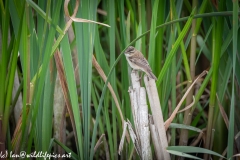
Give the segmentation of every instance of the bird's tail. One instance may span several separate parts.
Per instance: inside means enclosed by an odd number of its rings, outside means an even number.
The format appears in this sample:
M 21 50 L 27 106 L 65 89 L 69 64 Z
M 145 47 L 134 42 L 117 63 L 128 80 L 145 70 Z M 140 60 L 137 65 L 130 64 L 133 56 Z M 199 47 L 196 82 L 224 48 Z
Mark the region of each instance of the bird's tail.
M 151 72 L 147 72 L 150 74 L 148 74 L 150 78 L 157 80 L 156 76 Z

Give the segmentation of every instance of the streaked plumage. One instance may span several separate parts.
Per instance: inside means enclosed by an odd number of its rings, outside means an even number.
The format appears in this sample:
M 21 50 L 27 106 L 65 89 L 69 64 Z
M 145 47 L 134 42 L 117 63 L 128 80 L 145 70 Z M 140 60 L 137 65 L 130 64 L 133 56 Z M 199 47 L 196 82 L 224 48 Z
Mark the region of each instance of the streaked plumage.
M 135 70 L 140 70 L 146 73 L 148 76 L 149 77 L 153 79 L 157 80 L 156 76 L 153 74 L 148 62 L 145 58 L 140 51 L 136 50 L 134 47 L 130 46 L 126 49 L 125 54 L 126 58 L 128 62 L 132 69 L 133 68 Z

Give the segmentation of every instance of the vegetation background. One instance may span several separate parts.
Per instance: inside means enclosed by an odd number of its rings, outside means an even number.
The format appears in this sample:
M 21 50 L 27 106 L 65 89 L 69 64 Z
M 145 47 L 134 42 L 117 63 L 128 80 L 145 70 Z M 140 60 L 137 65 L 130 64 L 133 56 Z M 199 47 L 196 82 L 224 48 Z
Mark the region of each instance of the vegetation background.
M 181 155 L 186 152 L 185 157 L 191 156 L 208 159 L 208 153 L 213 154 L 211 158 L 218 159 L 216 152 L 225 157 L 230 158 L 240 152 L 240 116 L 240 94 L 239 90 L 240 78 L 239 31 L 239 2 L 235 0 L 231 1 L 225 0 L 189 0 L 170 1 L 162 0 L 81 0 L 64 0 L 0 0 L 0 35 L 1 39 L 0 72 L 0 151 L 8 150 L 17 153 L 23 150 L 27 152 L 40 151 L 52 153 L 71 153 L 73 159 L 139 159 L 132 143 L 125 143 L 122 154 L 118 156 L 118 147 L 123 131 L 123 119 L 133 121 L 128 91 L 130 70 L 123 53 L 130 44 L 142 52 L 149 62 L 154 74 L 158 77 L 157 84 L 164 120 L 167 120 L 191 84 L 200 73 L 207 70 L 207 75 L 199 79 L 187 96 L 181 108 L 191 105 L 189 109 L 177 114 L 171 126 L 167 131 L 169 142 L 168 150 L 171 154 L 171 159 L 178 159 L 173 155 Z M 112 87 L 107 87 L 105 81 L 109 81 Z M 156 151 L 152 146 L 153 159 Z M 103 143 L 95 146 L 98 141 Z

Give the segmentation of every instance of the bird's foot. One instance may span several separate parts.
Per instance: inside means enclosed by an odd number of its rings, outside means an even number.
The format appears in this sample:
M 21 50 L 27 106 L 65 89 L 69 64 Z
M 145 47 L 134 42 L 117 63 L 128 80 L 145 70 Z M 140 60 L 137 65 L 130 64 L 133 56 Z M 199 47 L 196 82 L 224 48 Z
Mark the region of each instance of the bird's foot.
M 139 79 L 136 81 L 140 81 L 142 79 L 143 73 L 141 71 Z

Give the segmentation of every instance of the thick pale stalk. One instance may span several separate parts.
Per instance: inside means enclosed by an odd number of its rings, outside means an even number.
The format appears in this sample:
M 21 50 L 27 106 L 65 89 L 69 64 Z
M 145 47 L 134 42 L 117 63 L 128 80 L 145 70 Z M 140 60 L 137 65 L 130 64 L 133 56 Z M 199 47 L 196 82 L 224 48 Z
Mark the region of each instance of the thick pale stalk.
M 157 159 L 157 160 L 161 160 L 164 159 L 163 155 L 162 146 L 158 133 L 158 132 L 155 126 L 153 121 L 153 117 L 151 116 L 149 116 L 149 120 L 151 135 L 152 140 L 155 150 L 155 155 Z
M 129 89 L 130 93 L 131 104 L 134 121 L 136 131 L 136 135 L 138 140 L 139 148 L 139 153 L 142 159 L 152 159 L 152 156 L 150 142 L 150 136 L 148 118 L 148 108 L 146 98 L 146 93 L 145 88 L 140 86 L 140 84 L 139 77 L 137 72 L 132 72 L 131 75 L 132 84 L 132 88 Z
M 159 98 L 156 84 L 154 80 L 152 79 L 148 79 L 148 78 L 146 75 L 144 78 L 145 85 L 146 87 L 149 100 L 151 109 L 152 110 L 153 118 L 155 126 L 157 129 L 158 134 L 162 145 L 161 149 L 163 154 L 164 160 L 170 160 L 170 156 L 166 149 L 168 146 L 168 145 L 164 123 L 161 107 Z
M 139 97 L 139 107 L 140 105 L 139 114 L 139 118 L 140 134 L 140 138 L 142 153 L 142 159 L 152 159 L 152 155 L 150 141 L 150 133 L 149 129 L 148 114 L 148 108 L 146 98 L 146 92 L 144 87 L 142 87 L 140 88 Z

